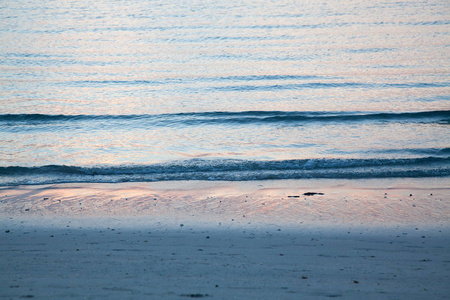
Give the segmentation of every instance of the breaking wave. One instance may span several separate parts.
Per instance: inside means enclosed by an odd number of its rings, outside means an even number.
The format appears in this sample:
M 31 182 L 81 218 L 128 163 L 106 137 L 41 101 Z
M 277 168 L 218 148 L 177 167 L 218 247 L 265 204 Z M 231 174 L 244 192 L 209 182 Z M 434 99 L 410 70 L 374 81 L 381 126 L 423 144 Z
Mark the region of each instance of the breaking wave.
M 425 158 L 391 159 L 309 159 L 274 161 L 259 161 L 222 159 L 210 160 L 196 159 L 146 165 L 98 166 L 87 167 L 59 165 L 53 165 L 30 167 L 13 166 L 9 167 L 0 167 L 0 185 L 35 184 L 45 184 L 69 182 L 143 182 L 181 180 L 202 180 L 215 181 L 219 180 L 234 181 L 323 178 L 344 179 L 386 178 L 405 177 L 443 177 L 450 176 L 450 157 L 427 157 Z

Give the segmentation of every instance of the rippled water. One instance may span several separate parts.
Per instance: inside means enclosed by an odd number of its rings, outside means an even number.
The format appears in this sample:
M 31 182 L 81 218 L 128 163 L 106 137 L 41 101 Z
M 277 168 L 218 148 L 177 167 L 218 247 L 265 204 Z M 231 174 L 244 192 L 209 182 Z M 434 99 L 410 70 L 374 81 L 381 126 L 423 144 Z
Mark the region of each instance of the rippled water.
M 76 181 L 144 181 L 180 179 L 241 180 L 280 178 L 348 178 L 450 176 L 450 170 L 450 54 L 450 3 L 446 1 L 190 1 L 4 1 L 0 5 L 0 184 L 41 183 Z

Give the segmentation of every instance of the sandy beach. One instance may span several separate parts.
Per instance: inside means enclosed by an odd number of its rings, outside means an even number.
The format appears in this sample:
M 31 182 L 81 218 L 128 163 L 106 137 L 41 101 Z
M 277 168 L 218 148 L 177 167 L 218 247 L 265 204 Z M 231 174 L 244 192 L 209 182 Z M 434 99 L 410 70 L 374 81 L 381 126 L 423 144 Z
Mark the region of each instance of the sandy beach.
M 3 187 L 0 191 L 0 250 L 2 254 L 0 260 L 0 297 L 7 299 L 27 298 L 50 299 L 175 299 L 196 298 L 229 299 L 448 299 L 450 292 L 448 285 L 450 273 L 450 191 L 443 180 L 399 180 L 345 181 L 312 181 L 210 182 L 179 182 L 100 184 L 65 184 L 42 186 Z

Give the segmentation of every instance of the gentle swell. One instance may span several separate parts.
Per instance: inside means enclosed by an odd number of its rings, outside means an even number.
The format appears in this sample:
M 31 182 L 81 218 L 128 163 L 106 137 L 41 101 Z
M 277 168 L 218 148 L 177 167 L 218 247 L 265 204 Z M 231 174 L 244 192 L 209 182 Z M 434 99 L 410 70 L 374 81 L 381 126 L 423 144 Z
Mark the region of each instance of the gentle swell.
M 0 125 L 29 125 L 62 122 L 91 121 L 125 121 L 129 122 L 136 121 L 145 121 L 155 125 L 160 125 L 177 123 L 191 125 L 202 124 L 221 124 L 236 123 L 240 124 L 263 123 L 296 123 L 319 122 L 410 122 L 437 123 L 450 124 L 450 111 L 436 111 L 414 112 L 392 113 L 376 112 L 372 113 L 350 112 L 304 112 L 272 111 L 246 111 L 244 112 L 209 112 L 189 113 L 150 115 L 56 115 L 34 114 L 8 114 L 0 115 Z
M 407 177 L 443 177 L 450 176 L 450 157 L 428 157 L 424 158 L 394 159 L 311 159 L 276 161 L 217 160 L 205 160 L 197 159 L 149 165 L 102 166 L 88 167 L 53 165 L 34 167 L 22 167 L 18 166 L 0 167 L 0 184 L 5 185 L 28 184 L 45 184 L 63 182 L 109 182 L 144 181 L 191 180 L 210 180 L 247 181 L 256 180 L 279 179 L 326 178 L 340 178 L 353 179 Z

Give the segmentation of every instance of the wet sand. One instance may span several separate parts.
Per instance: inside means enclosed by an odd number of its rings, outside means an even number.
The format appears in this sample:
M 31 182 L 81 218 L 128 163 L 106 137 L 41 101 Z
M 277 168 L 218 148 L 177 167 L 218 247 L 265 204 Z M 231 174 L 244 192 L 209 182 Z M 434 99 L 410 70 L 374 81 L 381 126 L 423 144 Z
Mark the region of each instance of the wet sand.
M 197 298 L 226 299 L 316 299 L 332 298 L 353 299 L 448 299 L 450 275 L 450 225 L 449 190 L 442 181 L 391 181 L 361 182 L 339 181 L 287 181 L 240 183 L 218 182 L 189 182 L 63 185 L 5 188 L 0 191 L 0 270 L 0 297 L 8 299 L 22 298 L 63 299 L 68 298 L 99 299 L 174 299 Z M 302 195 L 309 192 L 324 193 L 311 196 Z

